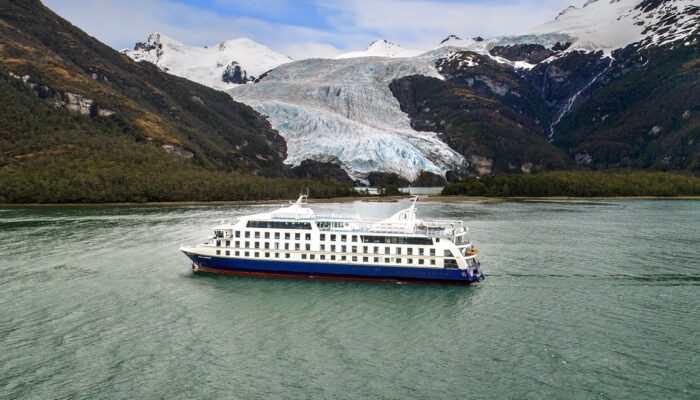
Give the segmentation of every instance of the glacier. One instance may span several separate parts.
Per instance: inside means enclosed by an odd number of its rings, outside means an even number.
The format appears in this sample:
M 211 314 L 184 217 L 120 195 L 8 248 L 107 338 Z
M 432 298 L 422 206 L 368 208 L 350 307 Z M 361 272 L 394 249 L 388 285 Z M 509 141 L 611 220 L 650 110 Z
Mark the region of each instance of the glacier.
M 237 87 L 228 91 L 235 100 L 249 105 L 265 116 L 286 140 L 288 152 L 286 164 L 297 165 L 306 159 L 324 160 L 335 157 L 353 179 L 362 179 L 367 173 L 375 171 L 392 172 L 411 180 L 416 179 L 422 170 L 445 176 L 445 171 L 462 169 L 466 164 L 464 157 L 442 142 L 435 132 L 418 132 L 411 128 L 408 115 L 401 111 L 399 103 L 388 88 L 394 79 L 417 74 L 443 79 L 434 68 L 434 57 L 388 58 L 372 57 L 368 58 L 326 59 L 309 59 L 283 65 L 271 71 L 259 83 Z

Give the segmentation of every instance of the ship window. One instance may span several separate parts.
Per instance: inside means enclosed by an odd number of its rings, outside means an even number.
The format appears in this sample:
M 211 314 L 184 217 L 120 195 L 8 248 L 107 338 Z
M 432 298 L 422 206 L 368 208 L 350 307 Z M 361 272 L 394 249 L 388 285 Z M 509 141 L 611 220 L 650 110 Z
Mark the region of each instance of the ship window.
M 300 233 L 295 233 L 295 240 L 300 240 Z
M 431 265 L 435 265 L 435 259 L 431 259 L 430 262 Z
M 453 269 L 457 269 L 458 268 L 456 260 L 452 259 L 447 259 L 449 260 L 445 260 L 445 265 L 444 263 L 445 268 Z
M 230 256 L 230 251 L 228 250 L 226 250 L 225 254 L 226 256 Z
M 295 243 L 295 250 L 300 250 L 300 245 L 299 243 Z
M 270 232 L 265 232 L 264 235 L 265 239 L 270 239 Z
M 374 246 L 374 253 L 379 253 L 379 248 L 378 246 Z
M 280 234 L 279 232 L 275 232 L 274 236 L 274 240 L 275 239 L 279 240 L 280 238 Z
M 267 242 L 264 243 L 264 248 L 267 249 L 271 248 L 270 247 L 270 244 Z
M 221 253 L 221 251 L 220 250 L 216 250 L 216 255 L 220 255 Z
M 234 254 L 235 256 L 239 256 L 240 254 L 240 252 L 239 251 L 235 251 Z
M 435 256 L 435 250 L 436 249 L 432 248 L 430 250 L 430 256 Z
M 409 258 L 408 257 L 407 262 L 408 264 L 412 264 L 413 263 L 413 259 Z
M 305 234 L 305 240 L 311 240 L 311 234 L 307 234 L 309 233 Z
M 439 243 L 440 241 L 439 237 L 438 239 L 437 237 L 435 240 L 436 243 Z
M 288 232 L 285 232 L 284 238 L 286 239 L 284 240 L 289 240 L 291 236 L 292 235 Z
M 289 243 L 285 243 L 284 245 L 284 249 L 287 250 L 289 250 Z
M 397 244 L 420 245 L 428 245 L 432 244 L 431 240 L 430 238 L 416 237 L 405 237 L 383 236 L 368 236 L 362 235 L 360 240 L 364 243 L 376 243 Z
M 336 245 L 331 245 L 331 251 L 334 252 L 336 251 Z
M 285 258 L 290 258 L 290 254 L 289 253 L 285 253 Z
M 330 259 L 334 261 L 335 259 L 336 261 L 336 256 L 335 255 L 331 255 L 330 258 Z
M 306 250 L 309 251 L 310 251 L 310 244 L 306 244 L 305 247 Z
M 301 255 L 301 258 L 305 260 L 307 259 L 307 253 L 306 255 L 305 253 Z
M 384 258 L 384 262 L 388 264 L 389 262 L 390 264 L 390 258 Z
M 247 250 L 244 254 L 245 257 L 248 257 L 249 256 L 249 252 Z
M 352 261 L 355 262 L 357 261 L 357 256 L 352 256 Z
M 336 236 L 335 234 L 331 234 L 330 236 L 330 240 L 332 241 L 336 241 Z
M 323 251 L 325 251 L 325 245 L 323 244 L 320 245 L 320 250 Z
M 397 258 L 396 260 L 397 261 L 395 262 L 400 264 L 402 261 L 402 259 L 401 258 Z
M 251 232 L 247 231 L 245 233 L 245 238 L 250 238 L 250 233 Z
M 363 253 L 368 253 L 368 246 L 363 246 Z
M 418 264 L 422 265 L 424 264 L 424 260 L 423 259 L 419 259 L 418 262 Z
M 276 242 L 274 244 L 274 249 L 276 249 L 276 250 L 280 248 L 280 243 Z
M 235 231 L 235 236 L 236 238 L 240 238 L 240 231 Z
M 422 256 L 423 254 L 424 256 L 424 250 L 423 248 L 419 248 L 418 250 L 418 254 Z
M 229 241 L 228 239 L 226 242 L 226 247 L 230 247 L 231 243 L 230 239 Z
M 386 246 L 385 249 L 385 254 L 390 254 L 390 247 Z
M 397 247 L 396 250 L 396 254 L 400 255 L 402 252 L 400 247 Z
M 254 232 L 254 237 L 257 239 L 261 238 L 260 237 L 260 233 L 261 232 L 258 231 Z
M 267 253 L 264 253 L 265 258 L 269 258 L 270 257 L 270 253 L 269 252 L 265 252 Z
M 219 247 L 221 246 L 221 240 L 217 240 L 216 242 L 216 246 Z
M 256 249 L 260 248 L 260 244 L 259 242 L 256 242 L 255 241 L 254 246 Z
M 341 235 L 341 240 L 342 242 L 346 242 L 347 240 L 347 235 Z
M 369 260 L 369 258 L 367 257 L 363 257 L 363 262 L 367 263 Z
M 238 248 L 240 247 L 240 241 L 235 241 L 235 247 Z
M 310 230 L 311 226 L 310 222 L 292 222 L 270 221 L 248 221 L 247 227 L 252 228 L 282 229 L 301 229 Z
M 311 260 L 314 260 L 315 259 L 315 255 L 313 254 L 311 254 L 310 257 Z
M 346 245 L 342 245 L 341 248 L 341 252 L 346 252 Z
M 245 244 L 245 248 L 249 248 L 250 246 L 250 242 L 246 241 Z
M 352 246 L 352 251 L 353 253 L 357 253 L 357 246 Z
M 344 256 L 341 256 L 341 261 L 345 261 L 346 260 L 346 256 L 342 255 Z
M 326 241 L 325 240 L 326 235 L 325 234 L 321 234 L 320 236 L 320 240 L 322 241 Z
M 255 257 L 259 257 L 260 252 L 259 254 L 259 252 L 255 252 L 254 255 Z
M 279 254 L 281 253 L 274 253 L 274 257 L 277 258 L 279 258 Z
M 407 248 L 407 255 L 413 255 L 413 249 L 411 248 Z
M 325 260 L 325 255 L 320 255 L 320 259 L 323 260 Z
M 374 257 L 374 262 L 377 263 L 379 262 L 379 257 Z
M 353 235 L 352 238 L 352 242 L 357 242 L 357 235 Z

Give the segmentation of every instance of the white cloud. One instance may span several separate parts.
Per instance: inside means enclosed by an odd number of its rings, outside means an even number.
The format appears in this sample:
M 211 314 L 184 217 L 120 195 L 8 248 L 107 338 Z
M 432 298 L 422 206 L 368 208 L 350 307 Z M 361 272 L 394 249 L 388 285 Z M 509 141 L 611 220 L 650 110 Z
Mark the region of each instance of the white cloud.
M 248 37 L 296 59 L 311 57 L 331 57 L 341 52 L 363 48 L 374 39 L 385 38 L 409 48 L 428 49 L 433 47 L 449 33 L 467 37 L 478 35 L 485 37 L 526 32 L 528 28 L 553 19 L 559 11 L 567 6 L 558 0 L 515 0 L 493 3 L 436 2 L 423 0 L 316 0 L 316 6 L 326 11 L 326 23 L 334 28 L 324 30 L 235 16 L 223 16 L 173 0 L 121 0 L 117 2 L 110 0 L 43 0 L 47 6 L 85 31 L 117 49 L 130 48 L 135 42 L 145 40 L 151 32 L 160 32 L 190 45 L 214 44 L 228 39 Z M 252 5 L 246 0 L 216 0 L 221 6 L 230 6 L 233 15 L 237 7 L 255 7 L 277 17 L 295 3 L 288 0 L 264 0 Z M 584 0 L 571 0 L 578 5 Z

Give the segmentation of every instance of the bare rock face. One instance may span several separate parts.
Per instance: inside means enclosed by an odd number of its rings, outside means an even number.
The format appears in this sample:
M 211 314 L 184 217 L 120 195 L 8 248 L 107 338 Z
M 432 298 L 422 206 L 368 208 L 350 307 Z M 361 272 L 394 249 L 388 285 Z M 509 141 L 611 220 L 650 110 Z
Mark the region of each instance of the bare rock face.
M 493 165 L 493 160 L 489 158 L 477 155 L 470 155 L 469 160 L 471 169 L 475 170 L 479 176 L 482 176 L 491 174 Z
M 246 71 L 242 69 L 238 62 L 234 61 L 226 67 L 222 75 L 222 81 L 227 83 L 236 84 L 244 84 L 250 82 L 255 81 L 256 78 L 251 76 L 249 77 Z
M 193 157 L 193 153 L 186 149 L 180 146 L 173 144 L 165 144 L 161 146 L 167 153 L 174 154 L 188 159 Z
M 490 54 L 494 56 L 499 56 L 511 61 L 524 61 L 533 64 L 537 64 L 558 53 L 558 52 L 538 44 L 516 44 L 518 45 L 504 46 L 496 46 L 490 50 Z

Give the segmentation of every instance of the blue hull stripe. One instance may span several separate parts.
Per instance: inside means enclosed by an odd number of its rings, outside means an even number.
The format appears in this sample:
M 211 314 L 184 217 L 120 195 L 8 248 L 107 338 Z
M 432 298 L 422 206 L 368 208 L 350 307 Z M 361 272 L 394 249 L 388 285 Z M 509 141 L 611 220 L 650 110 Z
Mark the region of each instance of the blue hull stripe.
M 464 270 L 452 269 L 414 268 L 359 265 L 280 261 L 240 259 L 209 256 L 202 257 L 191 253 L 185 253 L 197 266 L 212 270 L 219 270 L 233 273 L 237 272 L 246 273 L 289 275 L 303 277 L 321 277 L 371 280 L 414 281 L 445 283 L 471 283 L 478 282 L 484 276 L 480 274 L 472 274 Z

